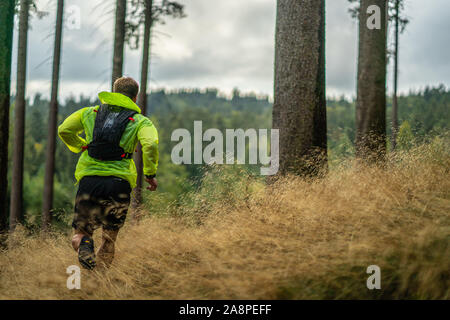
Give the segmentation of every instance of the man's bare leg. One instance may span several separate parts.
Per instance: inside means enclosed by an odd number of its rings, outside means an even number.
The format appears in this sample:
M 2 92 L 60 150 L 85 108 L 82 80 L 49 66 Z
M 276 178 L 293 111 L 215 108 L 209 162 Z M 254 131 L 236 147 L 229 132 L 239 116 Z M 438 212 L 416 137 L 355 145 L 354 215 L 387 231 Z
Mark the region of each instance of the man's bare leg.
M 78 254 L 78 259 L 81 265 L 85 268 L 90 270 L 94 269 L 96 265 L 95 261 L 94 244 L 92 237 L 92 233 L 90 234 L 86 232 L 79 230 L 75 230 L 75 234 L 72 238 L 72 246 Z
M 76 252 L 78 252 L 81 241 L 84 236 L 87 236 L 92 237 L 92 235 L 90 235 L 81 231 L 77 230 L 75 230 L 75 233 L 73 237 L 72 238 L 72 246 Z
M 115 241 L 116 241 L 119 230 L 107 230 L 103 229 L 102 236 L 102 243 L 97 253 L 97 257 L 104 263 L 106 267 L 110 266 L 114 258 L 115 246 Z

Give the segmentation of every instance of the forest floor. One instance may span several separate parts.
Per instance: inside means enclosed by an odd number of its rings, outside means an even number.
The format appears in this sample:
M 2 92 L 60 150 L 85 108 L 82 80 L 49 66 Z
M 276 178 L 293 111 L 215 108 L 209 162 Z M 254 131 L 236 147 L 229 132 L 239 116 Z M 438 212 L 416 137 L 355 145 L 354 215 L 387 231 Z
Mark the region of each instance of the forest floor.
M 184 204 L 172 205 L 135 223 L 130 219 L 119 234 L 115 259 L 110 269 L 82 270 L 80 290 L 67 290 L 67 267 L 78 264 L 76 255 L 70 247 L 70 235 L 55 233 L 51 236 L 28 235 L 19 228 L 9 240 L 9 248 L 0 253 L 0 299 L 406 299 L 450 299 L 450 148 L 449 137 L 435 138 L 408 151 L 391 153 L 384 168 L 363 166 L 350 160 L 332 168 L 326 177 L 309 181 L 289 176 L 269 186 L 245 176 L 228 177 L 225 171 L 206 178 L 205 187 L 189 196 Z M 381 290 L 369 290 L 366 285 L 368 265 L 378 265 L 381 271 Z M 98 233 L 94 238 L 99 245 L 100 239 Z

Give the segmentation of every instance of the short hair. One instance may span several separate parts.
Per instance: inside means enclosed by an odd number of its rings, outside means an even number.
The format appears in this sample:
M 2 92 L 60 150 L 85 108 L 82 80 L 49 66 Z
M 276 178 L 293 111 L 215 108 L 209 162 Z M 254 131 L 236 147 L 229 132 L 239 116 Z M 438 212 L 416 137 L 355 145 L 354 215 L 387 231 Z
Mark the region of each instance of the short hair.
M 134 99 L 138 94 L 139 90 L 139 86 L 138 84 L 133 78 L 129 77 L 122 77 L 120 78 L 116 79 L 113 85 L 113 92 L 121 93 L 122 94 L 132 99 Z

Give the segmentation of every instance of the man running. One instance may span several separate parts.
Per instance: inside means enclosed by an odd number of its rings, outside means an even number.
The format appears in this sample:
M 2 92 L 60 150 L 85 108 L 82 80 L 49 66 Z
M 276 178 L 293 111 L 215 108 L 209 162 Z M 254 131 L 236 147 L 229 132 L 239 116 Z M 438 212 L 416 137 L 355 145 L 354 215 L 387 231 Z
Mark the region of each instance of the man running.
M 145 179 L 150 185 L 147 189 L 154 191 L 157 187 L 157 182 L 155 178 L 158 162 L 158 133 L 151 120 L 140 114 L 141 110 L 136 104 L 139 87 L 136 81 L 128 77 L 123 77 L 114 81 L 113 92 L 101 92 L 98 96 L 102 105 L 80 109 L 72 114 L 58 127 L 58 135 L 71 151 L 75 153 L 82 153 L 76 167 L 75 178 L 80 183 L 75 202 L 75 213 L 72 225 L 76 234 L 72 237 L 72 246 L 78 253 L 79 262 L 84 268 L 93 269 L 96 265 L 96 256 L 107 266 L 111 264 L 114 257 L 114 246 L 119 230 L 124 224 L 130 202 L 130 192 L 136 186 L 137 174 L 136 169 L 132 156 L 139 140 L 142 147 L 143 162 Z M 93 231 L 102 226 L 102 243 L 96 255 L 94 250 Z M 79 136 L 84 131 L 86 140 Z

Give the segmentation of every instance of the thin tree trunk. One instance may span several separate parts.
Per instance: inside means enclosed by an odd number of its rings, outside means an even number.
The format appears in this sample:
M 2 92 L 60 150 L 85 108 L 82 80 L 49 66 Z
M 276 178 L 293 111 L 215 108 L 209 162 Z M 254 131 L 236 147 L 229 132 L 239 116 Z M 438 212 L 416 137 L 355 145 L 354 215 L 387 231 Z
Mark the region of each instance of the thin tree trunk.
M 15 0 L 0 1 L 0 43 L 2 44 L 0 47 L 0 233 L 7 231 L 7 182 L 8 160 L 9 117 L 10 107 L 11 68 L 11 62 L 13 39 L 14 14 Z
M 152 0 L 148 0 L 146 4 L 145 13 L 144 36 L 142 57 L 141 74 L 140 90 L 138 100 L 138 104 L 141 109 L 143 115 L 146 115 L 147 97 L 148 76 L 149 68 L 150 50 L 152 19 L 152 11 L 153 2 Z M 137 170 L 137 184 L 135 190 L 134 189 L 135 195 L 133 205 L 135 207 L 142 203 L 142 196 L 143 174 L 143 166 L 142 151 L 140 143 L 138 146 L 138 151 L 135 157 L 135 162 Z
M 356 114 L 356 157 L 373 161 L 384 159 L 386 148 L 386 68 L 387 56 L 386 51 L 387 29 L 387 0 L 361 0 L 359 19 L 359 45 Z M 380 18 L 381 20 L 380 29 L 369 29 L 367 25 L 368 18 L 373 15 L 367 13 L 367 8 L 372 5 L 377 5 L 381 10 Z
M 292 173 L 302 175 L 316 175 L 327 167 L 326 105 L 325 88 L 325 0 L 278 0 L 277 13 L 275 55 L 275 86 L 273 112 L 273 129 L 280 129 L 280 166 L 279 170 L 280 174 Z
M 115 33 L 114 42 L 113 62 L 112 81 L 112 87 L 115 80 L 121 77 L 123 72 L 124 49 L 125 33 L 126 4 L 126 0 L 117 0 L 116 5 Z
M 393 95 L 392 116 L 392 149 L 395 150 L 397 144 L 398 124 L 398 101 L 397 97 L 398 83 L 398 59 L 399 37 L 399 0 L 396 0 L 395 7 L 395 41 L 394 64 L 394 91 Z
M 50 212 L 52 208 L 53 201 L 54 181 L 55 156 L 56 146 L 57 114 L 58 116 L 58 95 L 61 54 L 62 35 L 64 0 L 58 0 L 57 9 L 56 27 L 53 60 L 52 85 L 50 107 L 49 111 L 48 132 L 48 141 L 47 150 L 44 189 L 42 213 L 42 227 L 44 231 L 48 231 L 51 221 L 51 217 Z
M 17 88 L 14 115 L 15 119 L 14 126 L 14 140 L 13 163 L 11 196 L 10 213 L 10 230 L 13 231 L 18 223 L 23 219 L 23 182 L 24 148 L 25 113 L 25 94 L 26 80 L 27 48 L 28 26 L 30 0 L 23 0 L 20 2 L 19 23 L 18 56 L 17 63 Z

